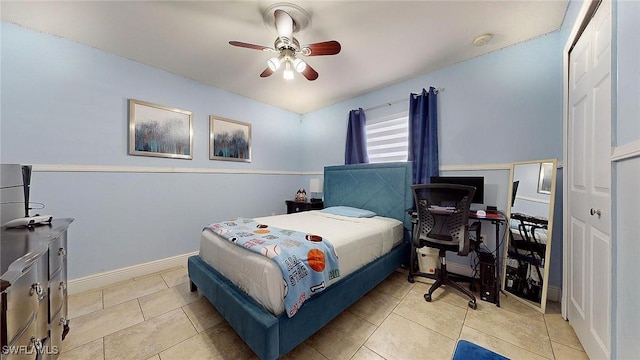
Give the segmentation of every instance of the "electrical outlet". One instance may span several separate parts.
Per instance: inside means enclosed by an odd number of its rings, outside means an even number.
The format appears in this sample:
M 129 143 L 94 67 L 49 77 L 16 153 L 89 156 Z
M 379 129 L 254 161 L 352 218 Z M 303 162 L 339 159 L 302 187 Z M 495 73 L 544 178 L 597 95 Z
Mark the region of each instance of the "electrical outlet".
M 276 214 L 277 213 L 273 212 L 272 211 L 271 216 L 275 216 Z

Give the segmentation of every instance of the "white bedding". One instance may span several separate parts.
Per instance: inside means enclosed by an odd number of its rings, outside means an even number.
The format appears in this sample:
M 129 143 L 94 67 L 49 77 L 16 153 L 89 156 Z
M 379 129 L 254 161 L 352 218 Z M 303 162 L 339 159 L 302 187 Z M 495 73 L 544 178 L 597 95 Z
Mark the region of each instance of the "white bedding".
M 332 280 L 329 284 L 338 281 L 363 266 L 387 253 L 394 247 L 402 242 L 404 230 L 402 222 L 394 219 L 376 216 L 371 218 L 355 218 L 329 214 L 319 211 L 306 211 L 292 214 L 255 218 L 258 222 L 274 227 L 299 231 L 322 236 L 333 244 L 339 259 L 341 277 Z M 206 230 L 202 232 L 200 246 L 200 257 L 206 262 L 275 315 L 281 314 L 284 310 L 283 298 L 284 288 L 282 273 L 278 266 L 269 258 L 240 247 Z

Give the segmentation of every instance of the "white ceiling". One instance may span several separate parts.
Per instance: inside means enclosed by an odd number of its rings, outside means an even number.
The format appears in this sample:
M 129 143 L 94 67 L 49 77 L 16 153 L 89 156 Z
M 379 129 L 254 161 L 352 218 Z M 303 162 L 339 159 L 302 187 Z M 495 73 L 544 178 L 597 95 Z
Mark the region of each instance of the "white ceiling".
M 295 35 L 304 44 L 333 40 L 341 42 L 342 50 L 339 55 L 304 58 L 319 74 L 317 81 L 308 81 L 300 75 L 289 81 L 282 79 L 282 69 L 266 79 L 259 77 L 272 53 L 229 46 L 228 41 L 233 40 L 271 47 L 277 35 L 276 30 L 263 22 L 263 10 L 278 1 L 3 1 L 0 6 L 2 20 L 68 39 L 189 78 L 237 94 L 302 114 L 514 44 L 557 30 L 561 25 L 568 4 L 568 0 L 504 1 L 291 1 L 311 14 L 311 26 Z M 473 38 L 485 33 L 494 34 L 488 46 L 473 47 Z

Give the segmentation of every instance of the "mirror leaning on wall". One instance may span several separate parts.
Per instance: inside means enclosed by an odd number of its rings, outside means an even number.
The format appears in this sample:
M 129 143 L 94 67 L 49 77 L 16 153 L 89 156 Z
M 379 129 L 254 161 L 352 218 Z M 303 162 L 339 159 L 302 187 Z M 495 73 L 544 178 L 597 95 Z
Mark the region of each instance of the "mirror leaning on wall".
M 509 199 L 507 209 L 508 227 L 507 242 L 505 246 L 502 280 L 502 288 L 507 294 L 544 313 L 546 309 L 551 248 L 552 228 L 557 172 L 557 158 L 531 161 L 516 162 L 511 164 Z

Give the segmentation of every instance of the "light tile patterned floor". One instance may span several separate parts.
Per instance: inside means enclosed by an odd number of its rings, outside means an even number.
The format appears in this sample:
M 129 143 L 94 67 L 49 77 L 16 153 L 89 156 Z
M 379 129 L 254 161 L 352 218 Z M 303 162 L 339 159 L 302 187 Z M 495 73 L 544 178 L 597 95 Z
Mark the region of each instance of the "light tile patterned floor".
M 407 359 L 451 359 L 457 339 L 466 339 L 513 359 L 588 359 L 570 325 L 560 317 L 557 304 L 552 304 L 544 315 L 513 299 L 503 296 L 501 308 L 480 300 L 476 311 L 467 308 L 467 300 L 451 289 L 437 290 L 431 303 L 424 302 L 423 295 L 430 285 L 425 282 L 408 283 L 406 273 L 399 270 L 326 326 L 284 357 L 288 359 L 350 359 L 354 360 Z M 161 360 L 180 359 L 257 359 L 255 355 L 202 295 L 190 292 L 186 267 L 180 267 L 164 272 L 133 279 L 102 289 L 71 295 L 69 299 L 69 314 L 71 331 L 63 344 L 60 360 L 121 359 Z

